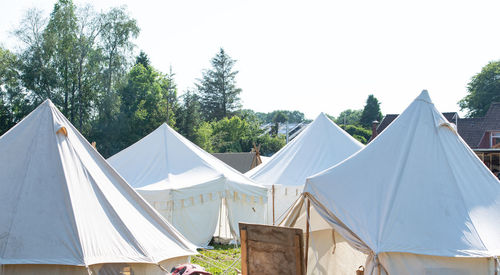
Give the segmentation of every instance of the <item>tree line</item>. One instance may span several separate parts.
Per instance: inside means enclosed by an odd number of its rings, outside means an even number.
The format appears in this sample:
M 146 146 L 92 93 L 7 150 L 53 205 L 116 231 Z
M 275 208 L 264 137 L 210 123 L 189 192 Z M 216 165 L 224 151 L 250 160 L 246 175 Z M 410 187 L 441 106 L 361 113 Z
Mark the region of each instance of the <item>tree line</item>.
M 186 90 L 179 96 L 172 67 L 166 74 L 153 67 L 146 53 L 142 52 L 134 56 L 135 46 L 133 42 L 141 31 L 135 19 L 131 18 L 124 6 L 97 13 L 91 5 L 77 6 L 70 0 L 58 0 L 48 18 L 36 9 L 28 10 L 13 33 L 20 43 L 19 48 L 13 51 L 0 46 L 0 134 L 4 133 L 45 100 L 49 98 L 89 141 L 96 141 L 98 150 L 106 157 L 110 156 L 137 141 L 165 122 L 190 140 L 209 152 L 233 152 L 250 151 L 254 144 L 261 144 L 261 152 L 265 155 L 270 155 L 285 145 L 285 137 L 277 131 L 283 122 L 298 123 L 306 121 L 304 114 L 298 111 L 279 110 L 268 113 L 260 113 L 242 108 L 240 98 L 242 89 L 237 86 L 236 77 L 238 73 L 234 68 L 235 62 L 222 47 L 211 60 L 211 67 L 202 71 L 201 77 L 194 83 L 195 88 Z M 491 102 L 500 99 L 500 62 L 490 62 L 481 72 L 474 76 L 468 86 L 468 95 L 458 103 L 471 117 L 484 115 Z M 363 143 L 370 139 L 372 120 L 382 120 L 379 101 L 371 94 L 362 110 L 345 110 L 336 117 L 330 116 L 337 124 Z M 262 124 L 271 124 L 270 135 L 263 133 Z
M 29 9 L 13 33 L 21 45 L 15 52 L 0 46 L 0 134 L 6 132 L 48 97 L 88 140 L 97 142 L 97 149 L 107 157 L 132 144 L 152 131 L 165 122 L 185 136 L 210 152 L 250 151 L 254 143 L 263 145 L 261 151 L 265 154 L 272 154 L 284 145 L 284 137 L 279 135 L 268 136 L 260 129 L 261 117 L 268 114 L 257 114 L 250 110 L 242 110 L 239 96 L 242 90 L 237 86 L 235 78 L 238 73 L 234 68 L 235 61 L 221 48 L 211 61 L 212 67 L 203 71 L 201 78 L 196 80 L 195 89 L 187 91 L 178 98 L 173 69 L 166 73 L 161 72 L 152 66 L 146 53 L 142 52 L 134 58 L 134 40 L 139 34 L 140 30 L 137 23 L 122 6 L 97 13 L 92 6 L 77 6 L 70 0 L 58 0 L 47 19 L 40 10 Z M 296 116 L 304 118 L 302 113 L 295 111 Z

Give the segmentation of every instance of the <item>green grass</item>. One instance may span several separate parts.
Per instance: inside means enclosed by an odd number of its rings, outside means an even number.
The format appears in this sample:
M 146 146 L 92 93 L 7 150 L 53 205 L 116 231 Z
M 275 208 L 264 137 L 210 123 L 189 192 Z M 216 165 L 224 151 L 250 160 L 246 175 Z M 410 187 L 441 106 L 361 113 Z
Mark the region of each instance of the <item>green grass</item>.
M 239 273 L 234 269 L 241 270 L 240 246 L 214 244 L 214 249 L 210 250 L 199 250 L 201 255 L 196 255 L 192 257 L 192 263 L 197 264 L 205 268 L 206 271 L 210 272 L 214 275 L 219 274 L 228 274 L 235 275 Z M 232 268 L 225 273 L 223 272 L 228 269 L 232 264 Z

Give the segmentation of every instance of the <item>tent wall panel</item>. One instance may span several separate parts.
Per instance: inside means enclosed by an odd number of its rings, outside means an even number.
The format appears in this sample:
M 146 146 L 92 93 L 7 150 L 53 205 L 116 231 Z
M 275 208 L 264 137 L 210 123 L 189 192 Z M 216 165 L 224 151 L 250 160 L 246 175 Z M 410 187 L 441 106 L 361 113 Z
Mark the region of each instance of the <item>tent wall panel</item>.
M 477 258 L 455 257 L 444 257 L 423 255 L 419 255 L 408 253 L 381 253 L 379 256 L 380 264 L 386 269 L 389 274 L 411 275 L 415 274 L 438 275 L 491 275 L 495 274 L 495 264 L 493 258 Z
M 311 231 L 309 239 L 308 266 L 307 274 L 315 275 L 318 274 L 355 274 L 357 269 L 365 264 L 367 256 L 353 248 L 349 245 L 343 237 L 332 229 L 326 229 L 312 232 Z

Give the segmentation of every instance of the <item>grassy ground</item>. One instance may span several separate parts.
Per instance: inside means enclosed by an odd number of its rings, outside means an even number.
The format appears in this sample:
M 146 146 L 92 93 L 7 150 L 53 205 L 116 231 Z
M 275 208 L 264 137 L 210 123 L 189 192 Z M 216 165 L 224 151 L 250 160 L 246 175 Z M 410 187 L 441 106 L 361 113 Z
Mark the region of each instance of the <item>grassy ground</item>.
M 203 267 L 214 275 L 219 274 L 229 274 L 234 275 L 238 274 L 241 269 L 240 248 L 239 246 L 214 244 L 214 249 L 208 250 L 199 250 L 200 254 L 193 257 L 191 262 L 199 265 Z

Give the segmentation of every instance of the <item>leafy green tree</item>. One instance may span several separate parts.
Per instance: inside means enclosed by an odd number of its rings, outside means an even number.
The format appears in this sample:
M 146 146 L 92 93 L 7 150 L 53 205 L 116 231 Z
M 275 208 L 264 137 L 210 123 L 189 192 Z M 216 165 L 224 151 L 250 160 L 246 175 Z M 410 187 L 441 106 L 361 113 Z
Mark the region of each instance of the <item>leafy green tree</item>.
M 119 124 L 121 125 L 120 136 L 120 144 L 125 147 L 135 142 L 146 135 L 151 132 L 163 123 L 167 121 L 167 95 L 168 91 L 164 88 L 168 85 L 169 80 L 151 66 L 145 68 L 141 63 L 137 63 L 130 71 L 127 77 L 127 83 L 123 88 L 119 89 L 118 93 L 121 103 L 120 109 Z M 175 119 L 171 117 L 171 123 Z
M 28 10 L 14 33 L 21 43 L 19 52 L 16 57 L 1 50 L 0 55 L 5 69 L 0 78 L 0 128 L 10 127 L 47 98 L 51 99 L 90 141 L 97 141 L 99 149 L 105 156 L 122 148 L 126 143 L 120 135 L 123 126 L 131 124 L 121 119 L 130 119 L 120 112 L 122 100 L 117 91 L 127 86 L 129 66 L 133 47 L 132 39 L 138 36 L 139 29 L 134 19 L 130 18 L 124 8 L 114 8 L 104 13 L 96 13 L 90 5 L 82 7 L 75 6 L 71 0 L 57 0 L 49 18 L 44 18 L 41 12 L 35 9 Z M 162 90 L 162 94 L 165 98 L 156 103 L 163 104 L 156 113 L 162 113 L 163 119 L 175 124 L 176 98 L 175 84 L 166 76 L 161 74 L 154 82 L 152 90 Z M 151 106 L 142 106 L 152 100 L 136 101 L 139 106 L 135 119 L 146 113 L 154 118 L 151 123 L 156 123 L 156 117 L 151 110 Z M 138 127 L 138 133 L 144 129 Z
M 266 134 L 262 135 L 259 135 L 256 139 L 256 140 L 255 144 L 260 144 L 261 146 L 260 151 L 261 155 L 266 156 L 270 156 L 278 151 L 284 146 L 286 145 L 286 139 L 284 135 L 280 135 L 272 137 Z
M 166 119 L 167 123 L 171 126 L 175 125 L 176 120 L 175 114 L 178 108 L 179 108 L 177 98 L 177 86 L 174 79 L 175 74 L 173 72 L 171 66 L 168 72 L 162 79 L 162 89 L 164 90 L 164 94 L 166 102 L 166 115 L 167 115 Z
M 377 98 L 374 97 L 374 95 L 369 95 L 367 99 L 366 104 L 362 112 L 362 114 L 360 120 L 360 124 L 366 128 L 371 127 L 372 122 L 376 120 L 377 121 L 381 121 L 382 118 L 382 114 L 380 110 L 380 104 Z
M 245 120 L 249 122 L 250 123 L 262 123 L 262 121 L 259 117 L 256 112 L 250 109 L 242 109 L 235 112 L 235 115 L 239 116 L 240 118 Z
M 271 155 L 285 145 L 285 137 L 282 135 L 271 137 L 265 134 L 260 128 L 260 124 L 255 121 L 248 121 L 238 116 L 234 116 L 230 118 L 226 117 L 218 121 L 204 122 L 199 126 L 196 132 L 196 143 L 202 148 L 209 152 L 250 152 L 254 144 L 261 144 L 261 153 L 264 155 Z
M 279 127 L 280 124 L 283 123 L 287 122 L 288 118 L 288 117 L 285 112 L 279 111 L 277 112 L 276 112 L 273 118 L 274 127 L 273 125 L 272 130 L 274 136 L 278 135 Z
M 371 136 L 371 130 L 366 129 L 361 126 L 353 125 L 341 125 L 339 126 L 343 129 L 353 137 L 355 138 L 362 143 L 365 144 L 367 143 Z
M 304 121 L 305 121 L 305 117 L 303 113 L 299 111 L 295 110 L 293 111 L 284 111 L 288 119 L 288 122 L 293 123 L 300 123 Z
M 30 101 L 23 89 L 22 86 L 19 69 L 19 61 L 16 55 L 6 49 L 0 48 L 0 135 L 8 130 L 12 127 L 33 109 L 33 105 Z
M 202 122 L 201 115 L 201 105 L 199 101 L 199 96 L 194 92 L 189 90 L 181 96 L 181 103 L 177 113 L 177 126 L 181 134 L 192 142 L 196 142 L 197 133 L 196 131 Z
M 481 117 L 485 115 L 488 110 L 491 103 L 500 101 L 500 61 L 493 61 L 484 66 L 480 72 L 472 77 L 471 81 L 467 85 L 468 94 L 458 102 L 461 110 L 467 110 L 467 117 Z
M 100 45 L 106 66 L 104 70 L 105 80 L 105 87 L 106 93 L 103 93 L 99 100 L 100 116 L 105 120 L 113 120 L 113 116 L 119 111 L 118 101 L 118 97 L 112 88 L 120 83 L 121 77 L 126 74 L 127 58 L 132 51 L 134 46 L 132 39 L 137 37 L 140 31 L 135 19 L 130 18 L 125 9 L 122 7 L 120 8 L 113 8 L 108 12 L 103 15 L 103 26 L 101 34 Z
M 230 117 L 230 119 L 226 117 L 216 122 L 212 123 L 213 135 L 212 139 L 212 143 L 213 147 L 216 152 L 243 152 L 243 141 L 248 139 L 249 129 L 250 125 L 246 121 L 241 119 L 237 116 Z
M 253 148 L 253 144 L 258 142 L 258 137 L 264 133 L 260 128 L 259 124 L 243 119 L 237 116 L 234 116 L 230 118 L 223 118 L 222 120 L 212 123 L 213 131 L 213 148 L 218 152 L 248 152 Z
M 230 115 L 235 111 L 241 107 L 239 95 L 242 90 L 236 87 L 236 82 L 235 78 L 238 72 L 233 70 L 234 65 L 236 61 L 230 58 L 222 48 L 221 48 L 219 52 L 211 61 L 212 68 L 203 72 L 203 75 L 196 85 L 201 98 L 201 102 L 202 112 L 205 116 L 205 120 L 209 121 L 214 119 L 219 120 Z
M 102 16 L 94 11 L 93 7 L 89 5 L 82 8 L 77 8 L 76 16 L 78 28 L 76 40 L 76 62 L 77 66 L 76 85 L 76 95 L 73 94 L 71 103 L 73 119 L 80 131 L 86 134 L 90 131 L 90 126 L 91 114 L 93 110 L 93 106 L 97 104 L 96 100 L 99 94 L 103 89 L 103 82 L 101 77 L 101 73 L 103 57 L 100 50 L 96 46 L 97 41 L 102 30 Z
M 206 151 L 213 154 L 214 150 L 212 144 L 212 139 L 213 129 L 211 123 L 212 122 L 202 122 L 196 130 L 196 134 L 195 143 L 200 147 Z
M 334 117 L 330 117 L 336 124 L 341 125 L 339 124 L 354 125 L 359 125 L 362 115 L 363 111 L 361 110 L 356 110 L 349 109 L 342 111 L 336 118 Z
M 296 110 L 292 111 L 286 110 L 277 110 L 267 113 L 256 113 L 256 116 L 264 123 L 273 123 L 273 118 L 274 118 L 276 114 L 280 112 L 285 114 L 288 118 L 288 122 L 291 123 L 300 123 L 305 121 L 305 115 L 301 112 Z
M 25 14 L 18 27 L 14 32 L 15 36 L 19 39 L 21 48 L 18 56 L 19 62 L 19 72 L 22 84 L 30 93 L 30 97 L 32 97 L 32 104 L 37 105 L 49 97 L 56 103 L 62 100 L 57 101 L 53 92 L 57 79 L 57 75 L 55 70 L 49 65 L 50 57 L 46 49 L 47 45 L 44 41 L 44 31 L 48 20 L 44 18 L 41 11 L 36 9 L 29 9 Z
M 77 64 L 73 61 L 78 58 L 77 51 L 77 33 L 78 29 L 77 18 L 75 12 L 76 8 L 71 0 L 60 0 L 55 4 L 49 20 L 48 24 L 43 33 L 44 43 L 44 50 L 49 57 L 48 64 L 55 73 L 57 77 L 53 91 L 56 94 L 54 100 L 56 104 L 62 107 L 62 111 L 72 122 L 75 114 L 70 102 L 71 100 L 74 104 L 74 99 L 76 91 L 76 78 L 78 69 Z
M 121 113 L 121 99 L 118 91 L 120 88 L 128 85 L 129 74 L 127 74 L 130 56 L 134 47 L 132 40 L 138 36 L 139 30 L 135 19 L 130 18 L 125 8 L 113 8 L 100 16 L 101 28 L 97 45 L 98 53 L 102 56 L 100 60 L 96 59 L 101 66 L 101 71 L 97 76 L 96 83 L 100 83 L 100 91 L 95 98 L 96 102 L 95 109 L 96 116 L 92 123 L 92 128 L 90 134 L 91 139 L 96 141 L 98 149 L 105 157 L 124 148 L 124 144 L 128 144 L 127 140 L 122 139 L 120 132 L 124 126 L 131 125 L 126 123 L 122 125 L 125 116 Z M 135 133 L 130 139 L 136 139 L 137 135 Z M 144 129 L 138 129 L 138 135 Z

